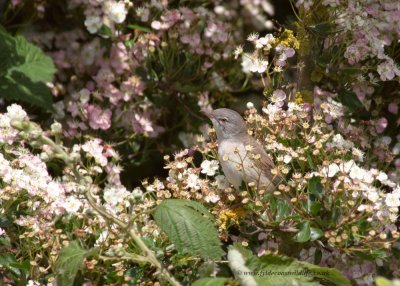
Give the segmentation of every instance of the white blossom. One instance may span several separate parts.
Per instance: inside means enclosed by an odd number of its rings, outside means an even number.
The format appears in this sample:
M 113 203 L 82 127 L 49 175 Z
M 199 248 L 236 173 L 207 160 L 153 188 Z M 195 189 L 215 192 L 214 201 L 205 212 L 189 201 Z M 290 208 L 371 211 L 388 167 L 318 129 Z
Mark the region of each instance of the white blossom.
M 209 161 L 210 160 L 206 160 L 201 163 L 201 173 L 205 174 L 208 176 L 214 176 L 216 172 L 219 168 L 219 164 L 217 160 L 213 160 Z
M 331 142 L 327 143 L 327 146 L 331 148 L 335 148 L 335 147 L 339 148 L 350 149 L 354 147 L 354 144 L 351 142 L 347 140 L 345 140 L 341 134 L 337 134 L 332 138 Z
M 80 200 L 72 196 L 69 196 L 63 204 L 64 209 L 69 213 L 75 213 L 81 208 L 82 204 Z
M 98 16 L 88 16 L 85 21 L 84 24 L 89 32 L 89 33 L 94 34 L 98 32 L 98 31 L 101 27 L 103 23 L 102 22 L 101 18 Z
M 335 163 L 333 163 L 328 166 L 323 168 L 322 173 L 326 176 L 330 177 L 334 177 L 336 174 L 336 173 L 340 171 L 340 170 L 339 166 Z
M 205 196 L 204 200 L 207 202 L 215 203 L 219 201 L 220 200 L 220 196 L 219 196 L 215 194 L 212 194 Z
M 10 118 L 11 122 L 14 121 L 21 121 L 25 119 L 28 119 L 27 113 L 23 110 L 21 106 L 16 104 L 11 104 L 13 105 L 8 106 L 6 115 Z
M 130 191 L 129 193 L 124 186 L 120 185 L 121 186 L 113 185 L 107 185 L 104 190 L 104 194 L 103 197 L 106 202 L 113 206 L 115 206 L 125 201 L 126 201 L 126 205 L 129 202 L 125 199 L 130 195 Z
M 187 182 L 187 187 L 189 188 L 198 189 L 201 187 L 198 184 L 199 177 L 195 174 L 192 174 L 192 173 L 188 175 Z
M 106 6 L 106 13 L 109 18 L 114 22 L 117 23 L 122 23 L 126 19 L 127 11 L 125 4 L 123 2 L 119 2 L 111 1 L 113 2 L 108 2 Z
M 388 207 L 399 207 L 400 205 L 400 195 L 395 193 L 390 193 L 386 195 L 386 197 L 385 202 Z

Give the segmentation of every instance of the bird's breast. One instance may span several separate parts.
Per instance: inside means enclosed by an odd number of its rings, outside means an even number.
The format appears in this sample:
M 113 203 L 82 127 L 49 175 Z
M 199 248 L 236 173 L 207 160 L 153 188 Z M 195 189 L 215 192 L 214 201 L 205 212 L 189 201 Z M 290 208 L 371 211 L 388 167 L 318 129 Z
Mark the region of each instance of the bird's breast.
M 223 141 L 219 143 L 218 150 L 218 156 L 224 173 L 228 181 L 237 189 L 241 186 L 243 180 L 246 183 L 254 182 L 258 186 L 265 185 L 269 185 L 270 181 L 268 179 L 263 173 L 261 169 L 256 165 L 254 160 L 252 159 L 252 155 L 251 151 L 247 150 L 245 145 L 241 142 L 227 140 L 223 140 Z

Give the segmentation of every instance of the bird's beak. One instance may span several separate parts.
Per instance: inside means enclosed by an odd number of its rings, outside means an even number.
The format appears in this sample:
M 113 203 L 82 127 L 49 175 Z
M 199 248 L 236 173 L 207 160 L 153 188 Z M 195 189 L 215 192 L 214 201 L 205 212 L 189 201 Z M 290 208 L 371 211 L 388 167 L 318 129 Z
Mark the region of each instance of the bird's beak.
M 211 109 L 207 109 L 207 110 L 203 108 L 202 110 L 201 108 L 201 112 L 209 118 L 212 119 L 214 118 L 214 114 L 212 109 L 210 110 Z

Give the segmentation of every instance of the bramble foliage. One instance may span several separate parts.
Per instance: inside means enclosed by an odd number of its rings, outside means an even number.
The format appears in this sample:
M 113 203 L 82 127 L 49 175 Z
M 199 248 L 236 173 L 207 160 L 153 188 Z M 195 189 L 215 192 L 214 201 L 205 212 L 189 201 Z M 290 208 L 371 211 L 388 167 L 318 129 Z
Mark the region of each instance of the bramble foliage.
M 52 81 L 55 70 L 52 60 L 47 56 L 38 48 L 26 41 L 25 37 L 19 36 L 13 37 L 9 34 L 0 26 L 0 48 L 2 52 L 0 58 L 0 66 L 1 70 L 0 77 L 1 97 L 11 100 L 20 100 L 44 108 L 48 110 L 52 109 L 52 97 L 49 89 L 45 84 Z

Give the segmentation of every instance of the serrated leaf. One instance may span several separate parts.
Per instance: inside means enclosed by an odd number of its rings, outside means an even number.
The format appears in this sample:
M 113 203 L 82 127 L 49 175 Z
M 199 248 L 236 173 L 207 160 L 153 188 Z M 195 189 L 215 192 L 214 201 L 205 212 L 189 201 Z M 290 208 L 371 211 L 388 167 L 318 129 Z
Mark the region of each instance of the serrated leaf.
M 311 237 L 311 233 L 310 224 L 309 222 L 304 222 L 306 223 L 302 223 L 299 232 L 295 235 L 294 239 L 295 241 L 300 242 L 300 243 L 309 241 Z
M 254 256 L 246 261 L 246 266 L 248 266 L 252 273 L 254 273 L 253 277 L 258 286 L 274 286 L 291 285 L 314 286 L 322 285 L 316 281 L 315 281 L 309 270 L 303 267 L 294 259 L 288 257 L 267 255 L 269 256 L 257 257 Z
M 224 286 L 225 284 L 228 280 L 228 278 L 223 278 L 220 277 L 216 278 L 203 278 L 195 281 L 192 285 L 195 286 Z
M 161 229 L 166 232 L 171 242 L 175 244 L 177 251 L 182 254 L 188 254 L 216 260 L 220 259 L 223 254 L 217 232 L 213 224 L 212 217 L 206 208 L 197 202 L 185 200 L 171 199 L 162 202 L 156 209 L 154 213 L 154 219 Z
M 246 285 L 271 286 L 294 285 L 310 286 L 323 285 L 351 286 L 350 282 L 345 276 L 335 269 L 321 267 L 305 262 L 296 260 L 296 259 L 284 256 L 267 255 L 260 257 L 253 255 L 247 257 L 237 257 L 239 252 L 232 256 L 229 252 L 228 257 L 230 267 L 236 278 L 241 282 L 246 281 Z M 239 261 L 245 259 L 245 264 Z M 228 251 L 232 251 L 232 246 Z
M 57 285 L 62 286 L 72 286 L 74 282 L 77 272 L 82 268 L 84 258 L 92 255 L 97 252 L 97 249 L 86 250 L 80 247 L 77 241 L 71 241 L 69 245 L 61 249 L 60 253 L 55 264 L 56 268 L 57 278 Z
M 324 285 L 328 283 L 323 283 L 325 282 L 329 282 L 339 286 L 351 286 L 351 284 L 347 277 L 346 277 L 339 271 L 334 268 L 321 267 L 316 265 L 301 261 L 299 261 L 300 264 L 308 269 L 313 272 L 314 276 L 315 277 L 319 279 Z
M 20 36 L 14 37 L 7 33 L 4 29 L 0 29 L 0 48 L 4 56 L 0 56 L 0 96 L 12 100 L 20 100 L 50 110 L 52 107 L 52 96 L 46 83 L 52 81 L 55 72 L 55 68 L 51 58 L 47 56 L 37 47 L 29 43 L 24 37 Z

